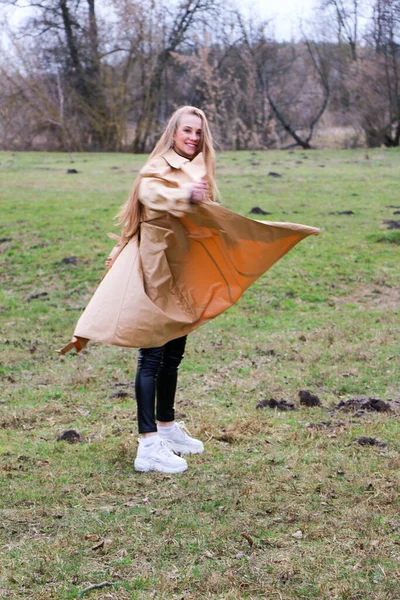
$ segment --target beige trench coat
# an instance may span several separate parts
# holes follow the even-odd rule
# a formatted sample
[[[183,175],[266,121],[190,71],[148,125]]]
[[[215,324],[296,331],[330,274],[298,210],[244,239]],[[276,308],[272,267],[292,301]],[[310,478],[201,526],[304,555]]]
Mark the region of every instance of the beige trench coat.
[[[232,306],[249,286],[297,243],[308,235],[318,235],[318,229],[297,224],[261,222],[252,220],[236,214],[221,206],[209,201],[196,204],[190,202],[192,185],[207,174],[201,153],[191,161],[169,150],[166,154],[151,161],[141,170],[142,178],[139,194],[144,210],[138,234],[122,247],[119,243],[113,251],[114,257],[111,265],[77,324],[74,336],[108,344],[131,347],[155,347],[163,345],[170,340],[187,334]]]

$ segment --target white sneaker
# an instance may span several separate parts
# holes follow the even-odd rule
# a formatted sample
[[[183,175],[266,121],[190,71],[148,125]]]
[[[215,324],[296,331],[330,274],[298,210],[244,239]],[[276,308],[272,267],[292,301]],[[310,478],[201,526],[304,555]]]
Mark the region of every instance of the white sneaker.
[[[198,454],[203,453],[204,449],[203,443],[201,441],[191,437],[189,432],[183,422],[176,422],[172,432],[164,436],[162,433],[162,427],[159,428],[159,433],[163,440],[167,438],[168,444],[173,451],[180,454]]]
[[[136,458],[134,462],[135,471],[146,472],[153,470],[165,473],[179,473],[187,470],[187,462],[182,458],[174,454],[169,444],[165,441],[158,438],[154,443],[147,447],[139,442],[139,444]]]

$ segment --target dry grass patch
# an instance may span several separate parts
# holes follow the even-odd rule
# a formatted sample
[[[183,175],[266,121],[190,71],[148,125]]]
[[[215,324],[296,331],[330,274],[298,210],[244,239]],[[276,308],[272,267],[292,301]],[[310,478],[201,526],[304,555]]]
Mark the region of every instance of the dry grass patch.
[[[384,282],[379,281],[375,284],[361,285],[349,295],[337,297],[333,296],[331,300],[340,306],[348,304],[354,304],[363,310],[383,310],[388,309],[398,311],[400,306],[400,289]]]

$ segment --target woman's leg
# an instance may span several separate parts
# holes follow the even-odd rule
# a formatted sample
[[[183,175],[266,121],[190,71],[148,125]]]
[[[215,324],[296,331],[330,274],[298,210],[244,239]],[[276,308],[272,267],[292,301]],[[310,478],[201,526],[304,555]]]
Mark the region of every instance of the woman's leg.
[[[157,427],[155,417],[156,381],[161,362],[163,351],[163,347],[155,348],[141,348],[139,351],[138,365],[135,382],[135,389],[137,404],[138,428],[140,434],[153,433],[157,433]]]
[[[183,458],[176,456],[172,450],[158,434],[155,418],[155,405],[156,383],[162,357],[165,347],[147,349],[140,349],[135,385],[137,404],[139,434],[141,434],[137,454],[134,463],[135,470],[145,472],[153,470],[168,473],[179,473],[187,470],[187,463]]]
[[[170,447],[176,452],[182,455],[187,454],[195,454],[202,453],[204,449],[202,442],[192,437],[183,422],[175,423],[175,416],[174,403],[177,384],[178,369],[184,355],[186,340],[186,336],[171,341],[165,344],[157,379],[157,407],[156,414],[159,426],[158,431],[161,439],[167,440]]]
[[[157,396],[156,417],[159,422],[171,425],[174,422],[175,416],[174,404],[177,385],[178,371],[179,366],[183,358],[187,336],[172,340],[164,345],[156,382]]]

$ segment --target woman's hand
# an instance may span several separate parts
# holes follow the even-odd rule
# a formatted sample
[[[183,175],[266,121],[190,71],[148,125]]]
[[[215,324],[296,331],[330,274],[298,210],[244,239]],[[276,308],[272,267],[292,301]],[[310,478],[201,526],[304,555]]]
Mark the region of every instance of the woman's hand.
[[[110,265],[112,261],[112,258],[110,256],[106,259],[105,264],[107,268],[110,266]]]
[[[190,201],[194,203],[198,203],[203,201],[206,199],[207,191],[207,185],[208,185],[206,180],[203,179],[198,182],[196,182],[193,186]]]

